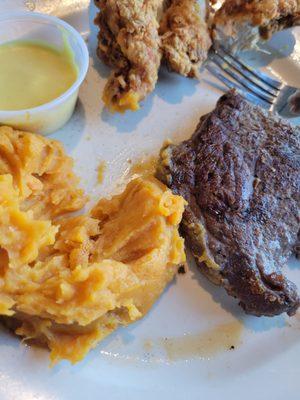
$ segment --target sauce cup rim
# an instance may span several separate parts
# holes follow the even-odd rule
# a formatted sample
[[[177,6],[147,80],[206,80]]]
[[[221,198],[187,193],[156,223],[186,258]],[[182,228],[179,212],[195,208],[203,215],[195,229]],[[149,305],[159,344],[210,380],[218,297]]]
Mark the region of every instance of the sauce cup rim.
[[[5,20],[32,19],[51,22],[58,26],[63,28],[75,38],[81,49],[83,54],[83,60],[76,81],[64,92],[58,97],[44,104],[32,108],[17,110],[0,110],[0,118],[6,118],[20,116],[24,115],[24,113],[28,113],[32,114],[40,112],[44,112],[63,103],[79,88],[86,76],[89,65],[89,52],[86,44],[79,32],[68,23],[57,17],[36,12],[20,11],[15,11],[11,12],[0,13],[0,22]]]

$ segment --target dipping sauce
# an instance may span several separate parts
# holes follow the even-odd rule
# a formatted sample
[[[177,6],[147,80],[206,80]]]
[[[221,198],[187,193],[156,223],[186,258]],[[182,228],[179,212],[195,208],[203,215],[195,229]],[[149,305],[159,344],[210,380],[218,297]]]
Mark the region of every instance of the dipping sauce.
[[[33,108],[47,103],[58,97],[70,88],[77,78],[77,68],[70,50],[66,47],[61,51],[39,42],[15,41],[0,46],[0,110],[6,111],[13,110],[13,111]]]

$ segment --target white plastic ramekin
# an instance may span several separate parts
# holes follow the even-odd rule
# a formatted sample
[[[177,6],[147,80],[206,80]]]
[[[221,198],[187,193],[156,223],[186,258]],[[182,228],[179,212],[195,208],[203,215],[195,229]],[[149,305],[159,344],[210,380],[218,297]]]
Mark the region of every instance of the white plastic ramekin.
[[[75,29],[65,22],[53,16],[30,12],[10,12],[0,14],[0,45],[15,40],[38,40],[49,44],[59,49],[63,49],[65,45],[66,41],[74,55],[74,60],[78,69],[78,75],[77,79],[74,83],[67,91],[57,98],[43,105],[29,109],[14,111],[0,111],[0,124],[13,126],[13,127],[46,135],[52,133],[60,128],[68,121],[72,114],[78,97],[79,88],[83,81],[87,73],[89,61],[89,54],[86,44],[80,35]]]

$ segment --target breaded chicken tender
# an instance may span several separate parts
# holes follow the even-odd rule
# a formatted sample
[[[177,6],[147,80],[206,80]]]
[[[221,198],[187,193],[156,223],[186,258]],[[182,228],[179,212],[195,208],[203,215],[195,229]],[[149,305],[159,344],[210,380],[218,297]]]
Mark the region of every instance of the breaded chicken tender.
[[[268,39],[273,33],[283,29],[291,27],[300,23],[300,0],[225,0],[224,4],[216,13],[213,20],[213,37],[215,41],[234,49],[241,50],[253,47],[261,38]]]
[[[206,60],[211,43],[209,32],[206,24],[200,14],[200,7],[197,0],[172,0],[170,6],[166,11],[162,20],[160,28],[160,33],[162,36],[162,45],[163,55],[170,69],[184,76],[193,77],[198,77],[201,64]]]
[[[160,40],[158,32],[158,19],[163,6],[164,0],[96,0],[95,4],[101,10],[95,21],[100,28],[98,50],[98,54],[106,63],[115,68],[104,89],[103,99],[109,110],[123,112],[128,109],[136,111],[139,107],[139,102],[154,89],[158,76],[158,71],[161,60]]]
[[[206,17],[202,18],[199,2],[194,0],[94,0],[100,10],[95,21],[100,29],[98,36],[98,55],[106,64],[112,67],[113,71],[105,87],[103,97],[104,102],[111,111],[137,110],[140,102],[153,90],[157,81],[160,64],[163,59],[170,70],[191,78],[199,78],[199,69],[208,56],[208,52],[212,43],[216,46],[221,45],[235,51],[254,47],[260,39],[267,39],[275,32],[299,24],[300,20],[300,0],[226,0],[222,1],[206,0]]]

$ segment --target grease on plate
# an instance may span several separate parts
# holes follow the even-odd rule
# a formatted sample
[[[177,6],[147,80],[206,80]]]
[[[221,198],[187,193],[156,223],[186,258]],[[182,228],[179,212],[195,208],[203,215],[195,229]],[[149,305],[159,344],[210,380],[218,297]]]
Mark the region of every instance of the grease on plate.
[[[145,340],[143,346],[143,347],[146,352],[150,352],[153,348],[153,341],[149,340]]]
[[[169,359],[175,361],[199,357],[209,358],[225,350],[231,350],[240,344],[243,327],[242,323],[238,321],[233,321],[233,322],[222,324],[210,330],[196,334],[189,334],[179,337],[161,339],[161,344],[165,350]]]
[[[154,175],[155,173],[158,161],[158,158],[154,156],[151,156],[147,158],[144,158],[133,164],[129,171],[129,174],[132,175],[145,176],[150,175]]]
[[[99,165],[98,164],[97,175],[97,182],[98,184],[102,184],[104,179],[104,175],[106,170],[106,163],[105,161],[101,161]]]

